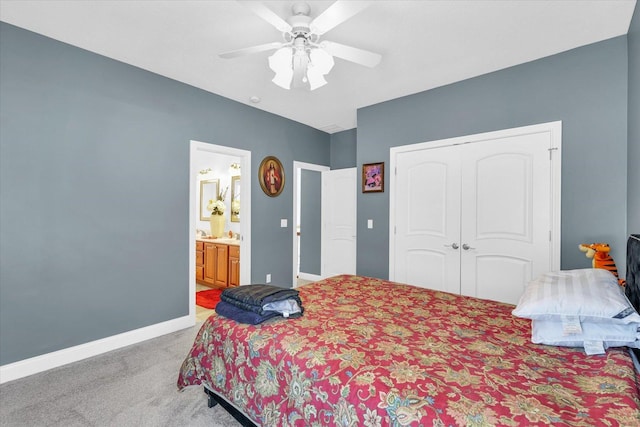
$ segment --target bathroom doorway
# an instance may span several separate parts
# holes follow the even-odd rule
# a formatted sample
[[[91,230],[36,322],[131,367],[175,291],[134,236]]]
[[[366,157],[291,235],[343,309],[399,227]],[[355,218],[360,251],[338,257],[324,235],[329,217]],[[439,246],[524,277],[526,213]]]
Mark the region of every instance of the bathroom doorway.
[[[225,198],[228,202],[228,214],[225,230],[233,232],[233,238],[238,237],[240,252],[240,273],[239,284],[243,285],[251,282],[251,154],[250,151],[191,140],[190,146],[189,227],[189,315],[195,322],[196,314],[195,294],[196,290],[196,240],[203,231],[208,234],[210,224],[202,219],[209,213],[201,200],[200,194],[202,181],[215,182],[218,186],[217,192],[223,192],[228,188]],[[232,206],[235,197],[236,204]]]
[[[322,223],[321,219],[322,205],[321,192],[322,172],[331,170],[326,166],[294,161],[294,208],[293,217],[294,221],[293,244],[293,287],[312,281],[320,280],[322,278],[321,251]]]

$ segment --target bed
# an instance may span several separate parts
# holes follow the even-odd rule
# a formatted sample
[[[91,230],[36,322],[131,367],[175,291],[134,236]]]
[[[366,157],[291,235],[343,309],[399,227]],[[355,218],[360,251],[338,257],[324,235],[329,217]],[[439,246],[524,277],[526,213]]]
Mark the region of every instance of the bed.
[[[202,326],[190,351],[179,372],[178,388],[202,384],[212,403],[220,402],[244,425],[277,426],[356,426],[543,425],[552,424],[578,426],[605,425],[640,426],[639,380],[627,347],[609,348],[604,355],[587,356],[582,349],[531,344],[531,321],[512,316],[513,305],[467,297],[367,277],[341,275],[297,288],[305,308],[304,316],[296,319],[277,318],[255,326],[241,324],[213,314]]]

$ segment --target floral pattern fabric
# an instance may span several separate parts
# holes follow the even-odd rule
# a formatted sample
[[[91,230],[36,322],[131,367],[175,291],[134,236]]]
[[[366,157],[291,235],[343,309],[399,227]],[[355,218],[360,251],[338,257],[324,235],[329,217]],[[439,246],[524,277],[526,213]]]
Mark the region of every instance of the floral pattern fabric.
[[[377,279],[346,275],[331,278],[297,288],[305,308],[304,316],[294,319],[275,318],[258,325],[240,324],[214,314],[203,325],[179,373],[178,388],[202,383],[226,399],[257,424],[263,426],[495,426],[561,425],[566,426],[640,426],[640,404],[637,375],[626,348],[608,349],[605,355],[587,356],[582,349],[538,345],[530,343],[530,320],[513,317],[512,305],[451,294]]]

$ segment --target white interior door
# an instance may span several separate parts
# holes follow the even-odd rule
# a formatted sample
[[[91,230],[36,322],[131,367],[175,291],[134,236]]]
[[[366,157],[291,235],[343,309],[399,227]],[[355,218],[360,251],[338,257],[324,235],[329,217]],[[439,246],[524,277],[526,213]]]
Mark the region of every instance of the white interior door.
[[[525,285],[533,278],[551,269],[550,262],[551,200],[550,194],[551,182],[548,134],[535,133],[464,145],[462,150],[461,259],[461,294],[517,304]]]
[[[396,187],[395,230],[396,251],[394,280],[419,286],[455,293],[460,293],[459,243],[460,239],[460,146],[452,146],[440,148],[406,152],[398,154],[396,166],[396,178],[399,183]]]
[[[347,168],[322,172],[322,221],[323,225],[322,240],[322,277],[328,277],[340,274],[356,274],[357,227],[356,216],[357,181],[356,168]]]

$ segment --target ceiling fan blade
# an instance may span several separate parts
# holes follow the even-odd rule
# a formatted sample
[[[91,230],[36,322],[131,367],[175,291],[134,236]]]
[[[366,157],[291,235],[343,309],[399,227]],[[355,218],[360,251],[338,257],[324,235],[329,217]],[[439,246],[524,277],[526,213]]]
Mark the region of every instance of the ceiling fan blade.
[[[263,44],[241,49],[231,51],[219,54],[219,57],[223,58],[228,59],[250,54],[271,50],[275,50],[289,44],[278,42],[273,42],[271,43]]]
[[[376,53],[330,41],[323,41],[318,45],[333,56],[352,62],[372,68],[376,66],[381,60],[381,55]]]
[[[289,32],[293,29],[287,22],[266,6],[261,2],[257,1],[241,0],[237,0],[250,9],[257,15],[264,20],[269,23],[277,29],[282,32]]]
[[[311,32],[320,36],[353,16],[369,6],[371,2],[367,1],[342,1],[338,0],[312,21],[310,25]]]

